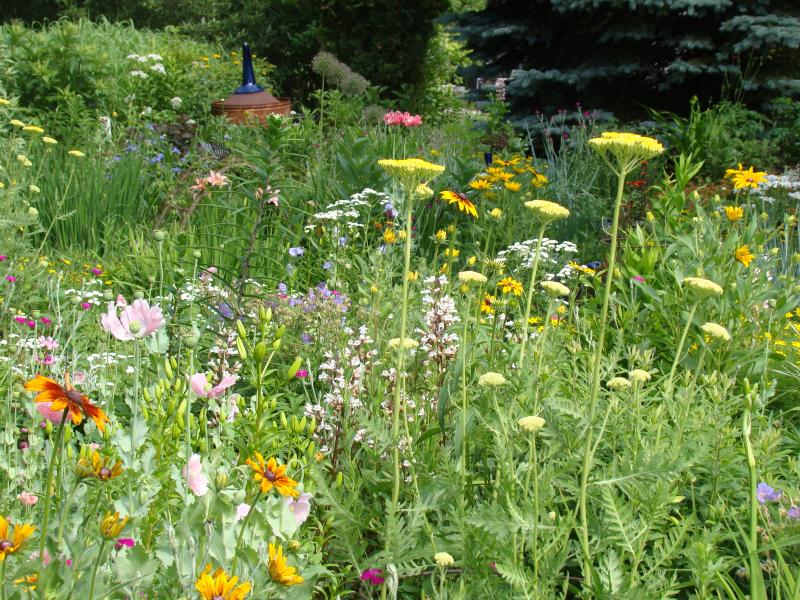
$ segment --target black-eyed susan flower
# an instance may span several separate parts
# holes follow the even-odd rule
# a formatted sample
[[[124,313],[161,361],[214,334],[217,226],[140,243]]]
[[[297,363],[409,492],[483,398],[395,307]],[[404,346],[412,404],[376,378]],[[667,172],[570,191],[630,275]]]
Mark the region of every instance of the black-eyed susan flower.
[[[725,206],[724,209],[727,219],[731,222],[735,222],[743,218],[744,214],[742,206]]]
[[[456,204],[459,211],[464,213],[477,219],[478,215],[475,205],[472,201],[463,194],[448,190],[440,192],[440,198],[451,205]]]
[[[105,429],[105,423],[109,421],[103,410],[91,403],[88,397],[82,394],[70,384],[69,373],[65,373],[65,383],[63,387],[53,380],[40,375],[24,384],[25,390],[39,392],[33,400],[38,403],[49,403],[49,411],[56,412],[67,410],[73,424],[80,424],[85,416],[93,420],[102,433]]]
[[[523,286],[521,282],[509,276],[502,279],[498,282],[497,287],[499,287],[504,294],[508,294],[510,293],[516,296],[521,296],[523,291]]]
[[[749,267],[749,265],[755,257],[751,252],[748,245],[742,245],[736,249],[734,254],[735,260],[741,263],[744,267]]]
[[[129,521],[129,516],[121,517],[118,512],[110,513],[111,512],[105,514],[100,523],[100,532],[106,539],[115,540],[126,526]]]
[[[504,184],[505,189],[511,192],[516,192],[520,191],[521,187],[521,185],[519,182],[507,181]]]
[[[221,569],[217,569],[213,575],[210,573],[211,569],[211,565],[207,565],[196,582],[196,589],[203,600],[243,600],[249,593],[252,587],[251,583],[247,582],[237,585],[238,581],[238,577],[234,576],[230,577]]]
[[[4,561],[6,557],[19,551],[23,546],[27,540],[34,532],[36,528],[30,524],[15,524],[12,531],[9,521],[0,515],[0,561]]]
[[[496,301],[496,297],[492,295],[486,294],[481,302],[480,309],[482,313],[491,314],[495,313],[494,304]]]
[[[123,471],[121,459],[114,462],[111,457],[103,455],[96,451],[92,451],[90,456],[82,456],[79,460],[76,466],[76,472],[79,477],[86,478],[93,477],[103,481],[107,481],[120,475]]]
[[[298,585],[302,584],[304,580],[297,572],[296,568],[288,565],[287,561],[283,554],[283,547],[270,542],[269,547],[269,560],[268,567],[270,576],[275,582],[285,586]]]
[[[478,191],[491,189],[492,185],[488,179],[483,178],[479,178],[474,180],[469,183],[470,188]]]
[[[295,489],[299,483],[286,475],[286,465],[279,465],[274,457],[270,457],[266,462],[260,453],[255,452],[253,457],[249,458],[245,461],[254,473],[254,480],[259,484],[262,493],[267,493],[274,488],[283,496],[297,498],[300,492]]]
[[[748,169],[744,170],[740,162],[737,169],[728,169],[725,174],[725,178],[730,178],[736,190],[748,188],[756,189],[760,183],[765,180],[767,176],[767,172],[755,172],[752,166]]]

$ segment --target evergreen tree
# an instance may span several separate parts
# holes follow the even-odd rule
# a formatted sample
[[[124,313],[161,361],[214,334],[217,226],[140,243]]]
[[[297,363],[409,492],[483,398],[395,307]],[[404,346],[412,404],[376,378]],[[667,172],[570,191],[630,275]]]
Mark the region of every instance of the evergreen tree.
[[[459,23],[478,59],[483,59],[488,76],[511,75],[507,93],[516,111],[530,113],[537,108],[550,109],[570,106],[579,101],[588,106],[614,110],[623,116],[641,111],[643,105],[683,111],[694,94],[707,101],[726,97],[760,102],[778,96],[800,95],[800,4],[795,0],[751,0],[743,3],[732,0],[488,0],[485,11],[467,14]]]

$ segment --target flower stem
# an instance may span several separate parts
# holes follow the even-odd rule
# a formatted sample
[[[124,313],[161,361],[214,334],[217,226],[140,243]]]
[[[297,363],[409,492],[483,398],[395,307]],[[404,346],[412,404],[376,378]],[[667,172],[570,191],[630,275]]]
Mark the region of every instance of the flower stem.
[[[43,516],[41,529],[39,555],[39,559],[44,563],[44,552],[46,547],[47,533],[47,527],[49,519],[50,503],[51,494],[50,489],[52,483],[55,465],[61,453],[64,428],[68,412],[68,408],[65,408],[59,425],[55,442],[53,446],[44,489],[43,510]],[[44,589],[42,586],[42,594],[44,594]]]
[[[251,516],[255,511],[255,507],[261,495],[261,491],[260,488],[246,516],[245,517],[237,537],[231,569],[231,574],[235,575],[238,557],[238,553],[243,535]]]
[[[7,560],[3,560],[0,566],[0,600],[6,600],[6,568]]]
[[[90,581],[89,594],[89,600],[94,600],[94,591],[96,576],[104,551],[107,540],[104,538],[101,543],[97,558],[94,565]]]
[[[535,281],[539,263],[544,231],[547,223],[542,223],[539,230],[537,238],[536,252],[531,272],[531,275],[528,287],[526,307],[525,315],[523,323],[523,333],[520,351],[520,355],[518,369],[522,371],[524,364],[528,334],[529,321],[533,295],[534,295]]]
[[[614,206],[609,255],[600,320],[600,327],[597,344],[594,352],[588,417],[585,438],[581,479],[579,495],[580,537],[583,565],[583,575],[587,582],[591,571],[591,561],[589,545],[589,536],[587,502],[589,473],[591,469],[593,455],[592,434],[597,402],[600,386],[600,371],[602,361],[610,295],[614,277],[620,209],[624,190],[625,179],[628,172],[622,164],[617,172],[618,178],[617,191]]]
[[[680,361],[684,345],[690,328],[693,322],[694,316],[699,303],[698,301],[695,301],[691,308],[677,348],[668,379],[667,384],[667,395],[669,398],[672,394],[674,376],[678,365]]]
[[[461,437],[461,458],[462,484],[465,494],[467,486],[467,470],[468,466],[467,455],[467,421],[468,397],[466,383],[467,355],[468,345],[467,341],[468,331],[468,321],[469,311],[467,311],[464,320],[461,349],[462,354],[461,369],[462,400]]]

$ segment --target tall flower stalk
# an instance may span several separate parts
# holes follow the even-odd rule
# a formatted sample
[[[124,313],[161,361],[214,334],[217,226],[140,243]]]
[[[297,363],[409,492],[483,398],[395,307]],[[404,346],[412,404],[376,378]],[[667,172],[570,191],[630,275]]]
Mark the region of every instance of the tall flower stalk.
[[[408,312],[409,278],[412,237],[412,223],[414,192],[421,182],[430,180],[444,171],[444,167],[419,159],[384,159],[378,161],[379,165],[391,176],[400,182],[405,199],[405,233],[403,263],[401,309],[399,340],[396,357],[396,378],[392,411],[392,425],[391,434],[393,458],[393,481],[385,548],[389,548],[391,538],[388,534],[398,511],[401,475],[400,464],[400,410],[404,381],[403,372],[407,348],[406,339]],[[385,597],[386,589],[385,585],[382,593]]]
[[[588,512],[587,501],[589,476],[593,460],[594,450],[593,428],[600,388],[600,373],[602,361],[609,303],[614,280],[620,211],[626,177],[636,169],[640,161],[651,158],[663,152],[663,146],[654,139],[630,133],[604,132],[601,137],[589,139],[589,144],[600,155],[617,178],[617,188],[614,203],[612,227],[609,253],[600,319],[600,326],[593,358],[587,427],[585,437],[582,470],[579,494],[580,540],[581,544],[584,578],[589,578],[591,571],[591,555],[589,545]]]

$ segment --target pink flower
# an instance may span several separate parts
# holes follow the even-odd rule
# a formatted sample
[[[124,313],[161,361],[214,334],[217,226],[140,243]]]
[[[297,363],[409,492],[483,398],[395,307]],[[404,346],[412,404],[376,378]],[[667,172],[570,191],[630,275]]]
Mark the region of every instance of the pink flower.
[[[195,178],[195,185],[189,187],[189,189],[195,192],[204,192],[205,190],[206,178]]]
[[[206,178],[206,182],[210,185],[216,187],[222,187],[228,183],[228,178],[220,172],[216,172],[211,170],[209,174]]]
[[[11,275],[7,275],[5,278],[7,282],[14,283],[17,281],[17,278]]]
[[[50,336],[39,336],[37,339],[37,343],[40,348],[44,348],[48,350],[56,350],[59,346],[59,342]]]
[[[243,520],[249,513],[251,509],[251,505],[244,503],[240,503],[236,508],[236,522]]]
[[[300,526],[308,517],[310,513],[310,502],[312,495],[308,493],[303,493],[299,498],[295,499],[291,497],[286,497],[286,503],[289,507],[294,515],[297,525]]]
[[[42,417],[56,424],[60,424],[63,414],[63,410],[57,411],[52,411],[50,408],[52,402],[40,402],[36,404],[36,409]]]
[[[92,268],[91,271],[95,276],[101,276],[103,273],[101,269],[97,268]]]
[[[405,119],[402,126],[409,127],[413,127],[418,126],[422,124],[422,117],[419,115],[413,115],[415,116],[410,116]]]
[[[45,568],[51,563],[52,557],[47,549],[45,549],[43,554],[42,563]],[[40,555],[38,551],[35,551],[30,554],[30,560],[37,560]],[[67,566],[70,566],[71,562],[70,560]]]
[[[114,547],[118,550],[124,547],[133,548],[136,542],[131,538],[119,538],[116,542]]]
[[[84,310],[88,310],[91,308],[91,304],[88,302],[84,302],[81,304],[81,308]]]
[[[52,322],[49,318],[45,317],[41,317],[40,319],[40,323],[44,324],[42,325],[48,326],[52,324]]]
[[[369,583],[373,585],[382,585],[386,579],[382,575],[382,569],[372,568],[372,569],[368,569],[362,572],[360,576],[361,580]]]
[[[412,115],[408,112],[394,111],[390,111],[383,115],[384,123],[390,126],[396,126],[413,127],[421,125],[422,121],[422,117],[419,115]]]
[[[77,385],[83,384],[86,380],[86,373],[82,371],[74,371],[72,375],[72,382]]]
[[[50,354],[46,354],[44,358],[41,362],[42,365],[48,366],[52,365],[55,361],[55,360],[54,356]]]
[[[27,318],[23,316],[18,316],[13,319],[18,323],[22,324],[26,324],[27,322]]]
[[[634,276],[633,279],[638,282],[641,283],[645,282],[645,278],[642,277],[637,275],[638,276]]]
[[[8,256],[4,255],[0,255],[0,262],[3,262],[7,260],[8,258]]]
[[[299,369],[296,373],[296,377],[299,378],[307,378],[308,376],[308,371],[304,369]]]
[[[36,327],[36,322],[32,320],[28,320],[26,323],[27,326],[32,329]]]
[[[207,379],[205,373],[196,373],[190,379],[190,385],[192,390],[198,397],[209,398],[216,398],[221,395],[237,381],[238,377],[230,374],[225,375],[217,385],[213,386]]]
[[[187,480],[187,484],[191,491],[197,496],[202,496],[206,494],[208,490],[208,478],[202,474],[202,464],[199,454],[193,454],[190,458],[186,467],[184,467],[182,474]]]
[[[30,506],[34,505],[38,502],[38,498],[35,493],[23,491],[17,497],[22,504],[26,506]]]
[[[101,316],[102,327],[116,338],[123,341],[143,338],[148,336],[163,326],[165,322],[161,309],[156,306],[151,307],[146,300],[139,299],[134,301],[132,305],[125,308],[118,318],[114,303],[109,303],[107,312]]]
[[[126,300],[123,295],[119,294],[116,299],[115,303],[117,307],[127,307],[128,305],[127,301]]]

